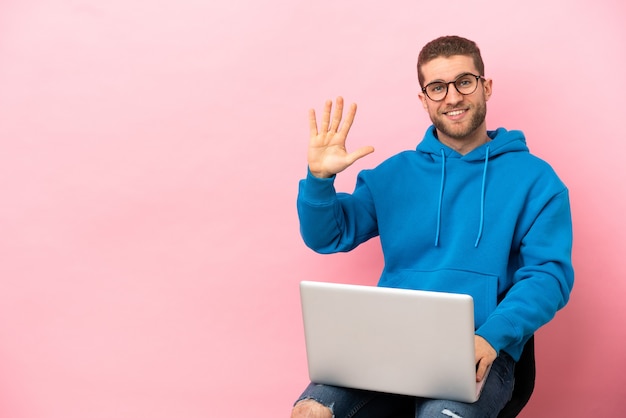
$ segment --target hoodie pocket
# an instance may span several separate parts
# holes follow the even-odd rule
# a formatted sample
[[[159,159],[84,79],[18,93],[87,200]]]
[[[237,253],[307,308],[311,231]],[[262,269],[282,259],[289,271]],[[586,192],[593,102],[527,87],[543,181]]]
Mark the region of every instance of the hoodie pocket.
[[[498,276],[464,270],[444,269],[434,271],[404,270],[384,273],[379,282],[379,286],[386,287],[411,289],[465,294],[469,294],[474,300],[474,319],[476,329],[484,324],[490,314],[495,310],[497,303],[497,292]]]

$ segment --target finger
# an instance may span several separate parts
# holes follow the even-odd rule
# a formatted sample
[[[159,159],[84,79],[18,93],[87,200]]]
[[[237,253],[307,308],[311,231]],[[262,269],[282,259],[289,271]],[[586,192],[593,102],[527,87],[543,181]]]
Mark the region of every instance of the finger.
[[[476,374],[476,382],[481,382],[484,378],[485,371],[484,370],[483,366],[479,363]]]
[[[476,373],[476,381],[478,382],[482,380],[484,372],[482,370],[482,365],[485,361],[482,361],[482,355],[476,351],[475,355]]]
[[[310,137],[314,137],[318,135],[318,131],[316,117],[315,110],[310,108],[309,113],[309,119]]]
[[[343,111],[343,98],[339,96],[336,100],[336,108],[333,115],[332,121],[330,127],[330,131],[334,132],[338,132],[339,126],[341,122]]]
[[[332,102],[333,101],[329,100],[325,102],[324,109],[322,117],[321,126],[321,132],[325,133],[329,130],[328,129],[330,122],[331,112],[332,106]]]
[[[483,380],[486,376],[488,370],[491,363],[483,358],[477,365],[476,381],[479,382]]]
[[[357,106],[354,102],[350,107],[348,111],[341,127],[340,132],[343,136],[347,136],[355,118],[356,113],[357,109]]]

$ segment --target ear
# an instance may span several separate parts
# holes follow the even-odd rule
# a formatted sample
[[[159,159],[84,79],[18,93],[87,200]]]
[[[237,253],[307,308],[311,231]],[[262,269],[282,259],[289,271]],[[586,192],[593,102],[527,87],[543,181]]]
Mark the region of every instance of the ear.
[[[485,81],[483,83],[483,87],[485,99],[485,101],[488,101],[492,94],[492,79],[485,79]]]
[[[418,96],[421,101],[422,101],[422,106],[423,104],[424,109],[428,110],[427,102],[427,98],[426,98],[424,93],[422,92],[417,94],[419,95]]]

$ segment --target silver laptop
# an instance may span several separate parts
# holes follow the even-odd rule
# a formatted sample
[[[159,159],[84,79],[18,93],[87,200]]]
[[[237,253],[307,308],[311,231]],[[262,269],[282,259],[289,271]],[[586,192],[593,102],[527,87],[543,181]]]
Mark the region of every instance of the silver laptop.
[[[474,348],[474,319],[473,298],[468,295],[332,283],[302,281],[300,286],[309,376],[312,382],[354,388],[422,397],[473,402],[477,400],[486,378],[477,384]]]

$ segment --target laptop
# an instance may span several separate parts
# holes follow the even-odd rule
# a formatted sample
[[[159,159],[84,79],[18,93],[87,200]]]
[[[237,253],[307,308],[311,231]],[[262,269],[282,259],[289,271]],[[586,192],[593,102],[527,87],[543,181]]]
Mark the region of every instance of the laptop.
[[[301,299],[309,377],[312,382],[361,389],[421,397],[473,402],[479,398],[486,377],[480,382],[476,382],[476,370],[474,348],[474,318],[473,299],[470,295],[346,284],[303,281],[300,285]]]

